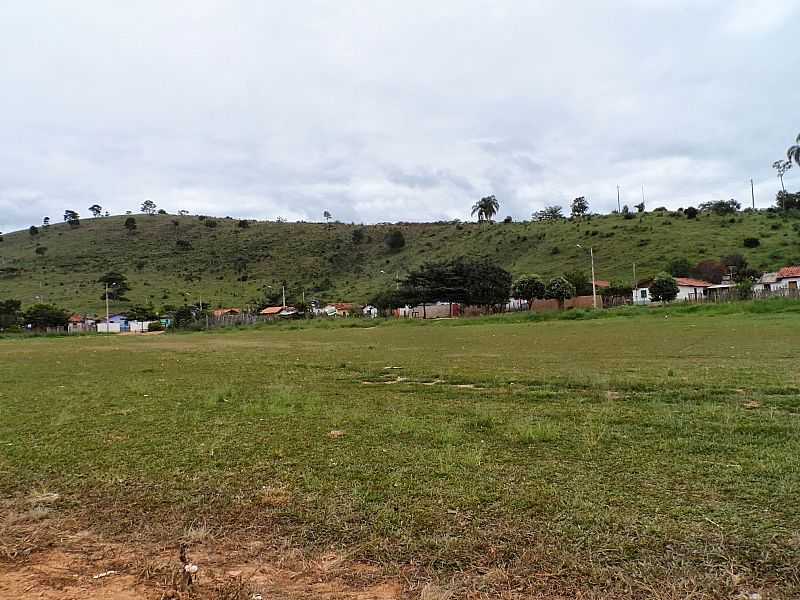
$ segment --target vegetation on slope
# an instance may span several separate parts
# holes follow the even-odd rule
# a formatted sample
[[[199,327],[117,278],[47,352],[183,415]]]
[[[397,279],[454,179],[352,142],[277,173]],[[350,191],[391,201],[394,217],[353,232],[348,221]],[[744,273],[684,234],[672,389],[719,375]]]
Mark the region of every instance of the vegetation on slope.
[[[576,244],[594,247],[598,279],[633,279],[634,262],[638,278],[662,271],[671,260],[685,258],[692,262],[741,252],[753,267],[766,271],[800,261],[800,220],[793,214],[761,211],[719,215],[708,212],[691,219],[680,213],[657,211],[642,214],[592,216],[577,220],[510,223],[433,223],[372,225],[263,222],[154,214],[134,216],[135,228],[125,215],[82,220],[79,225],[56,224],[4,235],[0,244],[0,298],[18,298],[27,306],[38,298],[80,311],[102,310],[102,286],[96,281],[110,269],[126,274],[131,283],[130,302],[175,305],[202,300],[212,306],[242,306],[279,293],[285,283],[288,300],[299,300],[304,291],[307,299],[364,301],[378,291],[392,287],[396,278],[429,260],[444,260],[460,256],[485,257],[517,275],[533,271],[547,277],[575,270],[589,271],[588,256]]]

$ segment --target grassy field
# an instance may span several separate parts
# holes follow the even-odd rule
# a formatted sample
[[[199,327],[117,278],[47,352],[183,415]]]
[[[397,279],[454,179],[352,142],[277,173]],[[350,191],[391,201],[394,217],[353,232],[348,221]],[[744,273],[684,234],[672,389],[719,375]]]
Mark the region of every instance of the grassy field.
[[[280,288],[286,281],[290,301],[300,299],[302,292],[325,301],[367,301],[375,292],[393,286],[394,279],[425,261],[464,256],[486,256],[517,275],[532,271],[549,277],[577,269],[589,271],[586,253],[575,245],[594,246],[598,278],[633,280],[633,262],[640,278],[662,271],[674,258],[686,258],[694,262],[742,252],[756,269],[769,270],[800,262],[800,219],[764,212],[731,216],[702,215],[695,220],[664,212],[650,212],[628,220],[619,215],[596,216],[579,222],[493,224],[489,226],[472,223],[430,223],[365,226],[363,242],[355,244],[352,235],[359,225],[335,224],[254,222],[243,230],[234,219],[216,219],[217,227],[209,229],[198,217],[165,215],[137,216],[138,229],[131,235],[124,227],[125,216],[83,220],[74,231],[64,224],[55,224],[33,237],[26,231],[3,235],[0,245],[0,299],[17,298],[26,306],[39,298],[78,311],[97,311],[103,308],[98,277],[112,268],[126,274],[132,283],[130,301],[160,306],[202,299],[212,306],[242,306]],[[383,242],[385,234],[395,226],[403,231],[407,245],[397,253],[387,250]],[[742,246],[748,236],[758,238],[760,245],[754,249]],[[190,243],[190,249],[177,249],[178,240]],[[126,308],[123,304],[112,306],[112,311]]]
[[[796,365],[800,314],[690,314],[650,311],[634,317],[524,323],[498,319],[417,324],[381,323],[373,327],[317,326],[154,336],[0,340],[0,494],[8,503],[35,492],[60,494],[56,509],[109,536],[174,540],[195,523],[242,540],[268,536],[307,550],[333,548],[386,569],[447,582],[457,594],[555,597],[729,598],[758,591],[764,599],[800,596],[800,511],[800,376]]]

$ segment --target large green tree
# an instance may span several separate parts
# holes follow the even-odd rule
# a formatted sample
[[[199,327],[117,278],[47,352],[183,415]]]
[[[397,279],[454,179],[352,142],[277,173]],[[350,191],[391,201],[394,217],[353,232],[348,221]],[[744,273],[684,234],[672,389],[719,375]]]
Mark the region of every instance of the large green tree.
[[[566,277],[560,276],[551,279],[547,284],[545,290],[545,297],[549,299],[553,299],[558,300],[559,308],[563,309],[565,300],[575,296],[575,289],[573,285]]]
[[[493,217],[496,215],[499,209],[499,202],[493,194],[482,198],[473,205],[471,213],[473,216],[477,215],[479,222],[491,222]]]
[[[24,312],[23,319],[25,323],[34,329],[43,329],[49,327],[62,327],[67,325],[69,316],[68,311],[51,304],[40,303],[31,306]]]
[[[489,306],[503,304],[508,301],[512,278],[510,273],[487,260],[477,260],[461,257],[450,261],[428,263],[409,273],[401,285],[400,296],[410,304],[421,304],[439,301],[452,302],[468,305]]]
[[[588,202],[585,197],[581,196],[576,198],[572,201],[571,208],[571,214],[572,218],[577,219],[581,218],[588,212],[589,206]]]
[[[511,292],[513,297],[526,300],[530,309],[535,299],[541,299],[545,297],[545,283],[539,275],[533,274],[526,274],[521,276],[513,283]]]
[[[7,300],[0,300],[0,331],[19,325],[21,316],[21,303],[19,300],[9,299]]]
[[[667,273],[661,272],[654,278],[649,287],[649,292],[652,299],[656,301],[665,302],[670,302],[677,297],[679,290],[676,280],[672,276]]]

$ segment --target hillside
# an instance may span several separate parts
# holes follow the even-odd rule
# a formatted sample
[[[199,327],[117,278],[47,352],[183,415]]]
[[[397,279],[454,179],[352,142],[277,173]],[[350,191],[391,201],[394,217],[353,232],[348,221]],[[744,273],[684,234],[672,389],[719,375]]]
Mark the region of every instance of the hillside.
[[[242,229],[234,219],[218,218],[214,229],[198,216],[136,215],[137,230],[130,234],[124,226],[125,215],[83,220],[78,228],[56,223],[32,237],[27,230],[3,235],[0,244],[0,298],[19,298],[25,306],[40,298],[79,311],[99,311],[103,305],[98,277],[111,269],[125,273],[131,282],[130,301],[144,303],[151,301],[157,307],[202,299],[214,306],[241,306],[278,290],[285,281],[288,297],[298,299],[304,289],[308,299],[364,301],[380,289],[393,285],[396,272],[401,275],[424,261],[465,255],[490,257],[516,275],[528,271],[550,276],[574,269],[589,270],[588,256],[575,245],[594,246],[598,279],[631,278],[634,261],[638,278],[662,270],[671,259],[685,257],[693,262],[738,252],[746,256],[752,265],[764,271],[800,261],[800,219],[766,212],[740,213],[734,216],[702,215],[692,221],[676,213],[652,212],[627,220],[620,215],[595,216],[580,222],[475,224],[433,223],[364,226],[362,243],[354,243],[352,232],[362,226],[338,224],[255,222]],[[387,232],[398,227],[405,236],[406,246],[398,251],[388,251],[383,241]],[[759,238],[761,245],[753,250],[742,247],[745,237]]]

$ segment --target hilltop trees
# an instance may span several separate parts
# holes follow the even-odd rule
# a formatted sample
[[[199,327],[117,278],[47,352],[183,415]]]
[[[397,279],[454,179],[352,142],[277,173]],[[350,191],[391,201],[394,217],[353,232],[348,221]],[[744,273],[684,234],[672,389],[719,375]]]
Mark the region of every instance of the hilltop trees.
[[[800,209],[800,193],[791,193],[783,191],[779,191],[776,198],[776,205],[780,210],[785,211],[796,209]]]
[[[32,225],[31,225],[28,230],[31,237],[35,237],[39,234],[39,230],[36,226]]]
[[[543,209],[533,213],[532,218],[533,221],[544,222],[555,221],[564,219],[561,207],[557,206],[547,206]]]
[[[98,283],[104,284],[104,290],[100,297],[101,300],[106,299],[105,286],[108,285],[108,300],[125,301],[125,293],[131,289],[126,276],[116,271],[110,271],[98,279]]]
[[[64,221],[69,224],[70,228],[76,228],[80,226],[79,214],[73,210],[67,209],[64,213]]]
[[[582,196],[576,198],[572,201],[571,208],[571,217],[574,219],[578,219],[584,216],[588,212],[589,206],[588,201]]]
[[[323,213],[323,218],[325,219],[327,227],[330,227],[330,221],[332,217],[331,213],[329,211],[325,210]]]
[[[50,223],[50,217],[46,216],[44,217],[43,218],[43,226],[46,230],[49,227]]]
[[[695,219],[697,216],[699,212],[697,208],[690,206],[689,207],[685,209],[684,213],[687,219]]]
[[[101,216],[102,212],[102,208],[101,206],[97,204],[93,204],[93,205],[88,208],[90,209],[88,209],[95,219]]]
[[[155,215],[157,207],[153,201],[148,199],[143,202],[141,206],[141,212],[150,215]]]
[[[482,198],[472,206],[471,216],[475,216],[477,213],[478,222],[486,222],[491,223],[492,219],[499,209],[499,203],[493,194]]]
[[[711,212],[717,215],[727,215],[736,213],[741,207],[740,203],[734,199],[731,199],[727,201],[721,200],[703,203],[699,205],[700,212]]]
[[[519,277],[512,285],[511,293],[513,297],[523,299],[527,301],[529,308],[531,307],[534,299],[541,299],[545,297],[545,284],[539,275],[533,274],[527,274]]]
[[[667,273],[662,272],[657,275],[650,284],[649,289],[650,296],[656,301],[669,302],[673,300],[677,297],[679,290],[676,280],[672,276]]]
[[[124,226],[127,229],[129,234],[132,234],[137,228],[137,223],[135,217],[130,216],[125,219]]]

